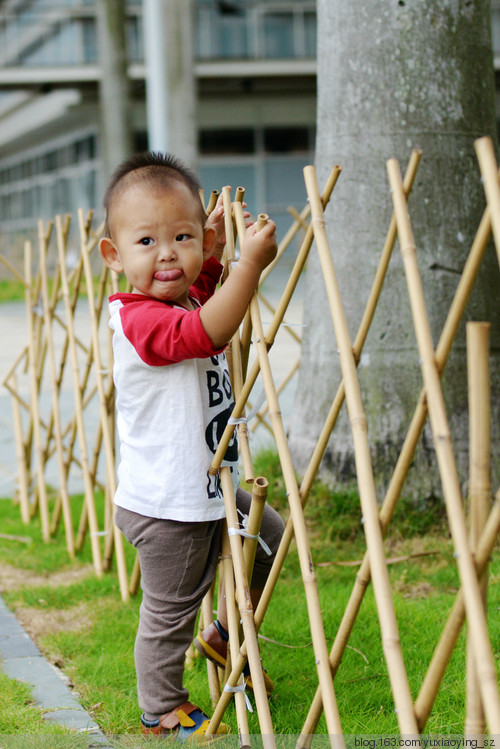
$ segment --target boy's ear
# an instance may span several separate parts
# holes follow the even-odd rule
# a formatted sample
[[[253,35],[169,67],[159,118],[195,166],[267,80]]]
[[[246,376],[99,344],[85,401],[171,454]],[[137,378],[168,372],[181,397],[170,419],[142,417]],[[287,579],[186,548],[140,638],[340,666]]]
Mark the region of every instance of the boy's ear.
[[[215,246],[216,234],[216,230],[210,227],[205,227],[203,235],[203,258],[205,262],[212,254]]]
[[[119,273],[123,271],[123,267],[115,245],[109,237],[102,237],[99,243],[99,251],[106,265],[111,269]]]

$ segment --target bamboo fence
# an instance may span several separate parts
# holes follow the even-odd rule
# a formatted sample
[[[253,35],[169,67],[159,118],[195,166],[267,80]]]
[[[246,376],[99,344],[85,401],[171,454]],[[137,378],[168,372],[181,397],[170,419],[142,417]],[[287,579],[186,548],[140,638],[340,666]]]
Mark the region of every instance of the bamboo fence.
[[[394,211],[357,336],[350,340],[323,217],[342,169],[335,165],[320,196],[313,166],[303,170],[309,204],[299,213],[292,208],[293,223],[279,245],[277,258],[261,277],[264,282],[298,234],[304,232],[301,245],[278,304],[271,303],[260,287],[227,351],[236,405],[209,470],[220,473],[226,507],[227,531],[224,536],[219,577],[227,602],[229,649],[225,674],[207,661],[209,685],[214,711],[207,733],[214,734],[231,700],[235,700],[240,746],[251,745],[243,669],[250,664],[259,724],[265,745],[273,749],[276,743],[259,653],[258,635],[294,536],[297,546],[319,684],[296,746],[310,747],[323,711],[331,746],[345,746],[334,681],[368,586],[372,582],[388,676],[401,734],[417,736],[424,730],[465,619],[474,635],[467,643],[467,715],[464,730],[469,735],[500,734],[500,698],[485,610],[488,559],[500,533],[500,488],[490,511],[489,458],[490,401],[488,371],[488,325],[471,323],[467,327],[470,423],[470,531],[467,526],[440,381],[492,232],[500,262],[500,192],[498,168],[490,139],[480,139],[475,144],[488,203],[468,256],[437,347],[432,345],[408,203],[422,153],[413,151],[403,180],[396,159],[387,164]],[[78,213],[79,250],[71,249],[69,216],[39,225],[37,263],[31,243],[26,243],[24,275],[0,258],[24,284],[28,341],[3,382],[11,393],[18,472],[17,498],[24,523],[38,515],[45,542],[63,527],[69,557],[76,556],[88,537],[95,573],[101,577],[115,561],[123,601],[137,591],[140,573],[137,558],[130,576],[127,571],[122,537],[113,524],[112,501],[116,485],[112,353],[105,304],[108,294],[118,289],[118,279],[94,259],[101,228],[92,229],[92,214]],[[431,426],[461,586],[415,700],[411,694],[396,619],[383,543],[427,417]],[[423,386],[382,505],[378,506],[357,366],[371,325],[397,238],[401,249],[420,360]],[[304,513],[308,495],[345,400],[354,440],[355,464],[367,549],[329,654]],[[288,327],[284,319],[315,241],[340,356],[342,378],[299,486],[280,410],[279,396],[296,374],[300,358],[300,337]],[[255,612],[252,607],[249,583],[267,488],[266,478],[254,476],[251,433],[262,425],[275,439],[291,513],[271,572]],[[245,535],[239,527],[230,476],[220,463],[235,428],[238,432],[244,479],[253,486],[253,502]],[[245,189],[223,189],[226,239],[224,279],[230,273],[245,226],[242,204]],[[276,384],[269,353],[280,330],[297,344],[297,357],[281,384]],[[77,518],[70,480],[76,475],[82,480],[84,501]],[[214,586],[203,603],[199,627],[213,622]],[[48,487],[47,468],[55,463],[59,480],[55,492]],[[258,379],[266,395],[264,405],[252,408]],[[73,398],[69,414],[62,397],[69,379]],[[80,334],[77,323],[82,303],[85,307],[85,335]],[[206,213],[214,209],[219,191],[211,191]],[[104,497],[104,512],[98,513],[97,492]],[[271,315],[271,321],[264,326],[261,315]]]

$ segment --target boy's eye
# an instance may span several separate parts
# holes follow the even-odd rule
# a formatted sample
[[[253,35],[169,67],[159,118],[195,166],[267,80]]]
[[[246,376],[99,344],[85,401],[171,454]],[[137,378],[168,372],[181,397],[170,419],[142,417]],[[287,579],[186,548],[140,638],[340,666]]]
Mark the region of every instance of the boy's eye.
[[[140,241],[139,243],[145,246],[148,246],[153,243],[153,241],[151,237],[143,237]]]
[[[185,241],[190,238],[189,237],[190,235],[183,233],[185,234],[178,234],[175,239],[179,242]]]

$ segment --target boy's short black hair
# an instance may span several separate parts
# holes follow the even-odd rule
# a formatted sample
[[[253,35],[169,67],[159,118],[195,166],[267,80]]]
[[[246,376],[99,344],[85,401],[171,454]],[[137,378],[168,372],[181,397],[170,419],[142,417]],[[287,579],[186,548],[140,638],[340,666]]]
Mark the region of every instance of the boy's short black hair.
[[[174,179],[186,185],[200,206],[200,220],[205,226],[206,214],[201,199],[200,192],[202,187],[197,175],[178,158],[169,154],[160,152],[144,152],[136,154],[122,163],[115,171],[112,176],[105,194],[103,202],[106,217],[105,226],[105,235],[110,237],[110,229],[109,218],[113,202],[128,188],[132,185],[141,182],[160,187],[168,188]]]

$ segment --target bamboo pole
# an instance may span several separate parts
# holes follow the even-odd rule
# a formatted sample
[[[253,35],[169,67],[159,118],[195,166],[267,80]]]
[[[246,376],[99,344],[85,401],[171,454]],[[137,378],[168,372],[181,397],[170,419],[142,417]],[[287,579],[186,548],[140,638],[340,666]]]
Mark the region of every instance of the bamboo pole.
[[[83,256],[80,252],[78,263],[75,269],[73,281],[74,285],[72,297],[66,307],[66,318],[71,321],[71,335],[68,329],[67,346],[79,346],[86,356],[83,367],[77,364],[73,372],[74,389],[79,391],[77,400],[83,418],[83,414],[97,391],[95,386],[88,392],[88,383],[92,369],[93,361],[93,354],[92,347],[83,345],[75,334],[73,322],[83,278]],[[77,422],[74,416],[68,427],[70,434],[68,445],[66,470],[68,476],[71,465],[74,461],[86,475],[85,491],[91,495],[92,504],[96,483],[97,462],[98,458],[96,451],[100,449],[101,440],[99,431],[101,427],[99,422],[94,449],[92,464],[89,459],[87,448],[85,450],[85,463],[79,462],[74,455],[74,448],[78,430]],[[76,539],[76,549],[81,550],[83,546],[88,529],[88,519],[87,515],[88,505],[87,501],[83,503]],[[61,258],[65,256],[65,243],[61,249]],[[95,537],[98,532],[97,528],[90,530]],[[85,444],[87,444],[87,439],[85,435]],[[103,563],[103,571],[105,568],[105,563]],[[85,230],[88,231],[88,223]],[[67,284],[69,289],[69,278]]]
[[[320,610],[315,576],[311,569],[311,558],[299,493],[281,417],[278,400],[269,363],[267,345],[262,326],[257,295],[255,293],[249,308],[253,328],[257,337],[256,343],[257,351],[269,406],[271,420],[273,424],[282,466],[288,466],[283,472],[288,491],[290,505],[301,563],[301,567],[311,624],[311,629],[320,684],[326,695],[329,704],[327,722],[333,734],[342,734],[334,690],[328,663],[326,644]],[[241,207],[236,204],[235,209],[237,230],[241,238],[244,229]],[[257,223],[257,231],[261,230],[266,224],[269,218],[267,214],[260,214]]]
[[[492,224],[492,228],[499,264],[500,262],[500,188],[498,178],[498,167],[496,161],[493,143],[491,137],[484,137],[476,140],[474,144],[481,172],[486,198],[491,210]]]
[[[37,359],[35,329],[33,322],[34,313],[32,296],[32,280],[31,265],[32,259],[30,242],[25,242],[25,263],[26,297],[28,332],[28,354],[30,389],[30,410],[35,450],[35,461],[37,480],[38,497],[43,539],[47,544],[50,540],[50,525],[47,496],[44,475],[44,461],[42,441],[40,429],[39,392],[40,379],[37,375]]]
[[[487,206],[475,237],[445,323],[436,351],[436,362],[441,373],[444,368],[485,252],[491,231],[490,212]],[[454,619],[459,622],[450,621],[437,649],[416,703],[415,707],[420,729],[423,730],[448,661],[459,633],[464,614],[460,593],[455,608],[456,613]],[[427,415],[426,391],[422,389],[412,421],[381,509],[380,520],[385,533],[392,516]],[[329,657],[333,671],[337,670],[365,592],[370,581],[370,570],[366,553]],[[342,382],[301,485],[300,492],[305,501],[343,400],[343,384]],[[258,631],[266,611],[293,534],[293,526],[289,520],[274,564],[255,613],[256,626]],[[377,294],[374,282],[363,320],[353,347],[355,355],[358,360],[377,300]],[[303,746],[309,745],[321,713],[321,693],[318,689],[301,736]],[[486,561],[492,551],[500,525],[500,491],[489,525],[489,546],[481,546]],[[381,285],[384,275],[383,258],[392,248],[396,234],[396,224],[393,216],[377,274]],[[413,151],[405,178],[405,191],[410,192],[421,152]],[[229,679],[229,683],[234,683],[246,663],[244,642]],[[222,713],[226,706],[221,705]],[[495,526],[494,517],[498,520]]]
[[[209,689],[212,708],[214,708],[220,698],[221,692],[217,667],[215,663],[208,659],[206,659],[207,670]],[[214,588],[214,583],[209,589],[202,602],[200,626],[202,622],[204,624],[200,627],[200,631],[213,623],[213,610]],[[222,553],[221,562],[223,563],[225,557]]]
[[[245,538],[243,549],[247,578],[251,584],[253,569],[258,540],[258,536],[260,532],[262,519],[267,497],[269,483],[267,479],[263,477],[257,477],[254,482],[252,492],[252,499],[249,512],[246,530],[249,536]]]
[[[84,487],[84,499],[86,507],[85,524],[88,520],[90,527],[90,541],[94,568],[97,576],[101,577],[103,573],[102,558],[98,535],[99,529],[95,504],[93,485],[91,478],[89,466],[87,442],[83,417],[82,392],[80,385],[79,366],[74,331],[74,322],[64,252],[64,231],[60,216],[56,218],[56,229],[58,240],[59,265],[61,269],[61,281],[62,295],[66,313],[66,323],[68,328],[69,344],[73,382],[73,391],[75,402],[74,415],[80,450],[80,457]],[[81,521],[76,546],[80,549],[79,540],[82,529]]]
[[[419,725],[422,731],[431,712],[433,703],[452,653],[458,639],[466,614],[463,588],[457,595],[434,653],[417,698],[415,702],[415,711]],[[493,506],[484,529],[480,537],[475,558],[476,573],[481,576],[486,568],[500,531],[500,489],[498,489]]]
[[[335,676],[348,641],[365,592],[371,579],[368,553],[366,552],[353,589],[330,654],[330,662]],[[382,288],[396,237],[396,222],[393,214],[375,277],[353,347],[354,359],[358,362],[369,330]],[[405,467],[395,473],[399,481],[392,480],[382,508],[381,515],[382,530],[384,534],[391,518],[419,436],[425,420],[426,410],[424,393],[420,400],[422,414],[408,434],[414,437],[411,441],[407,438],[400,457],[400,463]],[[333,401],[328,415],[302,481],[300,491],[305,503],[345,397],[344,381],[342,380]],[[322,708],[321,693],[317,690],[305,723],[298,741],[298,746],[306,747],[310,745],[320,717]],[[404,187],[407,196],[411,190],[421,156],[421,151],[413,150],[405,177]],[[291,533],[287,524],[282,542],[290,545]]]
[[[267,335],[266,348],[271,346],[290,299],[295,289],[308,256],[313,238],[312,228],[310,226],[300,249],[275,316]],[[257,632],[261,625],[275,586],[288,549],[282,543],[279,550],[255,613],[255,624]],[[244,389],[233,411],[233,416],[239,415],[255,382],[260,369],[260,362],[257,357],[250,374],[245,381]],[[246,642],[243,641],[238,658],[234,664],[227,682],[229,686],[235,686],[240,675],[247,661],[247,653]],[[332,170],[327,181],[322,198],[322,204],[326,206],[340,174],[341,168],[336,165]],[[228,693],[223,693],[213,715],[211,728],[218,726],[229,703],[229,697]],[[227,440],[224,449],[219,448],[221,454],[214,457],[210,471],[216,473],[221,460],[232,434],[232,429],[230,424],[222,437]],[[337,734],[332,734],[332,743],[343,747],[343,739],[337,739],[338,735],[342,736],[340,721],[338,721],[339,727]],[[284,552],[279,559],[280,550]]]
[[[222,560],[224,587],[226,599],[226,605],[229,637],[227,655],[227,666],[229,667],[231,660],[231,651],[239,652],[239,644],[240,630],[235,588],[232,559],[227,523],[223,523]],[[240,677],[234,696],[237,719],[239,744],[240,747],[249,747],[251,743],[245,695],[243,678]]]
[[[12,398],[13,414],[13,421],[15,441],[18,476],[18,493],[21,511],[21,516],[23,523],[29,524],[31,518],[29,502],[28,479],[28,474],[26,464],[26,452],[23,438],[22,421],[20,406],[18,399],[14,397]],[[12,388],[17,392],[17,379],[14,372],[10,378]]]
[[[46,342],[43,333],[43,320],[40,311],[40,286],[41,282],[40,269],[38,269],[35,281],[32,285],[32,293],[29,298],[25,296],[26,300],[27,315],[31,315],[32,328],[28,338],[33,347],[33,363],[36,398],[40,399],[43,372],[46,350]],[[49,433],[50,423],[45,423],[41,418],[39,404],[37,402],[37,411],[40,424],[35,424],[35,415],[30,405],[27,435],[27,455],[30,462],[33,449],[37,450],[36,443],[35,430],[39,431],[41,463],[42,469],[44,471],[46,458],[45,449],[42,444],[42,435],[39,427],[44,428],[47,436]],[[39,487],[34,474],[33,481],[36,487],[33,505],[33,516],[40,508]],[[37,460],[35,459],[34,473],[38,474]],[[26,363],[28,373],[31,367],[28,359]]]
[[[363,409],[354,356],[324,224],[323,213],[314,167],[310,166],[303,169],[311,209],[312,223],[334,326],[345,390],[345,395],[352,431],[359,491],[375,598],[382,635],[382,641],[400,728],[402,734],[418,734],[418,730],[406,670],[404,664],[385,556],[367,434],[366,420]]]
[[[114,386],[112,375],[112,358],[111,331],[108,326],[107,342],[108,346],[108,365],[106,369],[101,362],[96,379],[101,381],[101,389],[104,400],[105,407],[100,413],[106,412],[109,434],[109,441],[114,447],[115,439]],[[104,570],[111,569],[115,537],[113,530],[113,496],[110,489],[109,482],[106,482],[105,501],[105,520],[104,531],[105,535],[104,552]],[[107,282],[109,270],[104,264],[101,274],[95,302],[95,325],[97,329],[100,325],[104,303],[107,297]],[[94,484],[97,472],[99,454],[94,450],[94,456],[92,472]],[[101,418],[99,425],[97,439],[100,447],[104,439],[104,431]],[[87,249],[87,255],[93,248],[92,243]],[[100,399],[101,395],[98,384],[96,390]],[[90,353],[93,359],[93,348]]]
[[[259,290],[258,295],[259,299],[268,310],[274,316],[276,312],[276,308],[269,302]],[[286,327],[285,328],[289,335],[293,338],[296,343],[301,344],[301,338],[296,332],[292,330],[290,326],[289,326],[284,319],[282,324]]]
[[[58,392],[61,386],[70,348],[70,336],[67,323],[56,313],[55,304],[62,294],[59,286],[62,273],[66,274],[68,286],[73,286],[72,297],[69,306],[73,320],[77,304],[82,270],[82,262],[80,257],[76,266],[68,276],[66,265],[67,244],[71,220],[71,215],[66,215],[63,223],[61,218],[55,219],[61,229],[56,232],[56,243],[61,246],[60,256],[64,258],[64,268],[61,267],[60,258],[57,267],[57,296],[53,297],[52,311],[54,320],[58,322],[65,334],[61,351],[58,381]],[[60,480],[67,484],[68,478],[72,463],[75,462],[81,466],[74,456],[74,448],[77,435],[76,423],[73,417],[64,431],[65,438],[69,435],[66,445],[66,456],[64,462],[64,477]],[[52,528],[54,532],[58,525],[61,506],[59,501],[53,516]],[[88,350],[75,334],[74,344],[88,354]],[[82,549],[79,543],[79,535],[77,534],[75,542],[75,547],[78,552]],[[65,304],[65,313],[67,318],[67,308]],[[84,501],[84,510],[86,505]]]
[[[56,357],[52,332],[52,321],[48,289],[47,266],[47,256],[48,238],[43,229],[43,223],[39,221],[39,254],[40,262],[42,299],[44,314],[45,334],[47,342],[52,400],[52,416],[54,435],[56,446],[56,454],[60,481],[59,494],[64,520],[66,544],[70,558],[74,558],[75,554],[72,515],[65,474],[64,448],[61,429],[61,417],[59,403],[59,392],[60,384],[56,364]]]
[[[136,594],[139,588],[140,581],[141,575],[140,563],[138,553],[136,555],[132,572],[130,579],[130,583],[129,590],[132,596]]]
[[[307,204],[300,214],[294,215],[289,207],[288,211],[294,216],[295,220],[279,243],[276,256],[272,263],[263,270],[260,279],[260,286],[265,281],[276,265],[300,229],[304,227],[307,232],[307,227],[305,220],[311,211]],[[248,311],[243,323],[241,338],[243,372],[246,377],[248,362],[251,339],[251,320]]]
[[[59,278],[59,268],[56,264],[50,300],[47,292],[46,298],[47,304],[44,303],[43,287],[43,275],[40,251],[42,241],[48,252],[53,231],[53,221],[48,221],[45,237],[43,231],[43,221],[38,221],[39,266],[37,282],[38,288],[37,321],[38,325],[37,338],[39,346],[39,377],[40,387],[47,367],[46,362],[49,352],[49,340],[52,336],[52,319],[57,319],[55,310],[58,300]],[[57,448],[54,444],[55,439],[54,430],[54,408],[50,412],[48,425],[45,436],[44,465],[48,462]],[[50,322],[47,330],[45,311],[47,305],[47,318]],[[55,508],[57,513],[57,506],[60,500],[56,500]],[[58,389],[56,384],[55,389],[56,394]]]
[[[27,367],[26,363],[28,356],[28,350],[27,345],[16,358],[10,369],[8,371],[2,383],[2,385],[6,387],[10,390],[11,394],[18,398],[21,403],[22,399],[20,397],[18,392],[9,385],[9,381],[15,373],[20,366],[23,360],[25,360],[25,367]],[[25,289],[26,292],[26,286]]]
[[[238,329],[232,337],[230,345],[231,357],[231,378],[235,399],[239,396],[243,387],[243,372],[241,344]],[[242,460],[245,479],[246,483],[253,483],[255,477],[248,439],[248,429],[243,409],[242,415],[238,422],[238,438],[240,454]],[[234,221],[240,237],[240,243],[245,230],[245,225],[242,206],[244,190],[240,186],[237,190],[237,199],[234,206]],[[227,188],[223,188],[226,238],[229,231],[233,238],[233,227],[230,214],[231,210],[230,194]],[[229,252],[234,255],[234,238],[229,247]],[[231,273],[231,261],[229,256],[228,272]]]
[[[260,213],[258,216],[256,230],[257,232],[261,230],[265,227],[269,219],[269,218],[268,214],[264,213]]]
[[[105,564],[105,569],[111,569],[115,537],[113,529],[114,519],[114,495],[112,495],[108,482],[106,482],[106,492],[105,496],[106,502],[106,523],[105,528],[106,532],[104,556]],[[114,446],[116,438],[115,430],[114,389],[114,383],[111,376],[106,392],[106,401],[108,405],[108,419],[110,435],[110,440]],[[102,427],[100,427],[100,440],[103,441],[103,436]],[[96,452],[95,473],[97,470],[97,461],[98,455]],[[137,560],[138,556],[136,552]]]
[[[460,486],[456,469],[438,370],[435,361],[434,352],[417,261],[415,244],[397,160],[391,158],[387,165],[400,241],[421,362],[423,378],[426,391],[431,425],[451,532],[458,557],[458,569],[462,584],[469,623],[474,632],[473,645],[483,703],[491,733],[500,733],[500,701],[497,684],[497,678],[479,586],[467,539],[467,534],[463,512]]]
[[[385,279],[397,234],[397,229],[394,214],[392,216],[377,269],[361,321],[353,345],[353,352],[356,363],[358,363],[372,322]],[[337,419],[340,409],[345,397],[345,387],[342,379],[336,394],[307,469],[301,484],[301,496],[307,497]],[[405,193],[408,197],[412,189],[422,154],[421,149],[413,149],[408,164],[404,180],[404,187]]]
[[[469,254],[436,349],[436,363],[440,373],[444,370],[450,351],[488,244],[491,228],[488,208],[486,208]],[[395,509],[399,496],[427,417],[427,405],[425,388],[420,394],[414,414],[381,508],[380,517],[382,530],[385,535]],[[348,605],[345,611],[330,654],[330,661],[335,675],[349,638],[365,592],[370,582],[370,570],[367,552],[358,572]],[[341,390],[343,383],[341,383],[317,446],[304,476],[301,486],[301,494],[306,500],[329,436],[332,430],[341,406],[343,396]],[[438,657],[429,677],[429,684],[433,685],[430,689],[426,688],[425,705],[420,712],[419,727],[423,730],[429,711],[436,694],[446,666],[441,670],[444,659]],[[312,704],[299,742],[300,746],[309,746],[321,713],[321,694],[317,692]],[[357,349],[355,341],[353,348],[356,357]],[[391,222],[396,230],[394,216]],[[286,540],[287,527],[282,542]]]
[[[80,232],[81,247],[88,299],[95,373],[99,397],[100,418],[102,423],[106,462],[107,476],[107,483],[111,495],[114,496],[116,489],[116,482],[114,456],[114,444],[111,433],[106,405],[106,397],[102,373],[102,366],[93,287],[93,279],[89,256],[87,235],[82,210],[78,212]],[[130,597],[124,550],[123,538],[120,532],[113,521],[113,530],[119,583],[122,600],[127,603]]]
[[[334,737],[343,735],[329,664],[318,593],[317,582],[311,557],[307,531],[294,469],[289,450],[270,368],[266,342],[262,328],[257,298],[253,297],[251,304],[252,321],[256,337],[256,346],[269,407],[270,416],[274,431],[288,497],[306,597],[315,657],[320,686],[323,696],[328,732]]]
[[[231,194],[231,188],[225,185],[222,189],[222,196],[224,211],[224,220],[226,244],[225,247],[225,265],[223,281],[230,271],[230,264],[235,261],[235,241],[232,215]]]
[[[274,317],[267,332],[266,343],[268,350],[272,345],[287,308],[298,282],[308,256],[313,240],[312,226],[310,227],[303,242]],[[242,391],[236,401],[231,417],[234,421],[240,417],[260,371],[260,363],[258,357],[252,366],[250,373],[246,377]],[[217,473],[234,431],[234,423],[228,423],[219,443],[219,445],[211,465],[210,472],[213,476]],[[324,205],[328,203],[341,171],[340,167],[335,166],[330,173],[322,198]]]
[[[301,357],[299,356],[294,364],[285,377],[280,383],[277,388],[277,394],[279,397],[298,370],[300,365]],[[255,414],[256,423],[249,429],[253,433],[259,425],[265,426],[272,435],[272,428],[266,420],[266,415],[268,411],[267,403],[262,409]],[[247,403],[251,408],[251,402]]]
[[[0,262],[15,276],[18,281],[24,285],[26,290],[26,281],[21,274],[4,255],[0,253]]]
[[[210,215],[214,209],[218,199],[219,195],[220,194],[218,190],[212,190],[210,194],[208,205],[207,204],[206,211],[207,215]]]
[[[236,591],[240,616],[248,652],[248,660],[250,668],[255,699],[264,746],[272,749],[276,746],[272,721],[270,713],[255,627],[249,586],[245,568],[242,545],[238,536],[238,520],[230,470],[227,466],[221,468],[220,474],[226,512],[230,545],[235,577]],[[214,715],[207,729],[207,736],[213,735],[218,725],[214,725]]]
[[[271,264],[265,268],[261,275],[261,284],[267,278],[281,258],[291,242],[302,227],[307,233],[308,226],[303,224],[310,215],[310,206],[307,204],[292,224],[278,245],[277,255]],[[335,165],[334,169],[335,173],[340,173],[340,167]]]
[[[472,554],[476,553],[478,541],[488,519],[491,494],[490,475],[490,405],[489,344],[490,324],[468,322],[466,328],[469,393],[469,491],[470,541]],[[485,719],[478,681],[477,671],[472,649],[471,639],[474,635],[469,628],[467,647],[467,677],[465,734],[477,737],[485,733]],[[487,568],[480,577],[480,586],[483,603],[486,612],[487,584]]]

